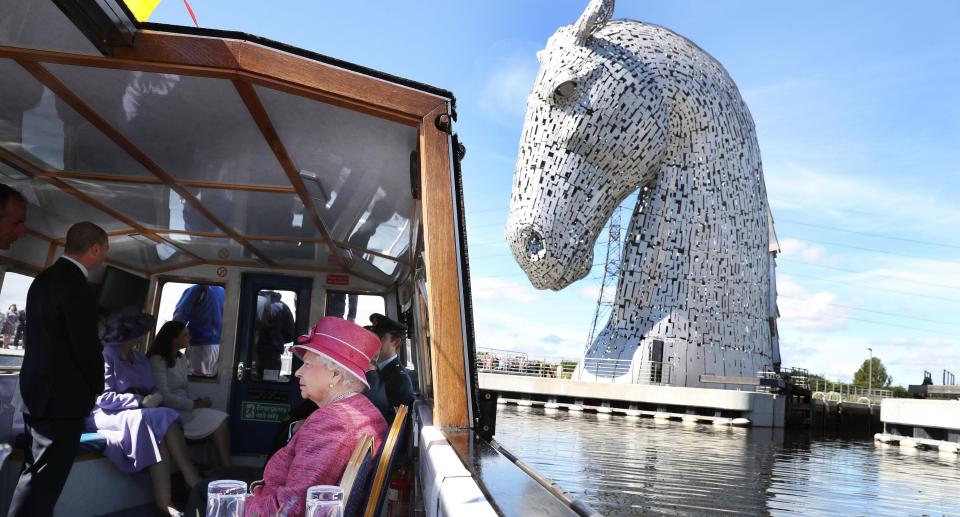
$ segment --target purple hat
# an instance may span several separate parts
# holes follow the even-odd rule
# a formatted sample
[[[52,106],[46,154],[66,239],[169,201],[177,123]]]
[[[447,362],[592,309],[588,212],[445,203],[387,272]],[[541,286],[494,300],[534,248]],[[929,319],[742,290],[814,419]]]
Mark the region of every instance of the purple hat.
[[[352,374],[366,386],[370,387],[365,376],[365,372],[373,357],[379,352],[381,345],[380,340],[376,335],[352,322],[336,317],[322,317],[308,334],[298,338],[293,350],[301,359],[306,351],[312,352],[322,356],[336,363]]]
[[[101,341],[106,345],[118,345],[142,337],[154,326],[155,320],[153,316],[131,308],[118,310],[106,318],[101,328],[100,335]]]

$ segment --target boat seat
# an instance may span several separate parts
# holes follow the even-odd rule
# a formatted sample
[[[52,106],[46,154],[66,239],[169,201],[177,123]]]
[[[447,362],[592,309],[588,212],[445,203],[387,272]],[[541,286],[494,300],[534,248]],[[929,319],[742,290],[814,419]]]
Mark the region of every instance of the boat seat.
[[[106,445],[106,439],[102,434],[94,432],[84,432],[81,436],[76,456],[100,455],[104,452]],[[17,458],[21,458],[24,450],[26,441],[24,432],[17,435],[12,444]]]
[[[106,445],[106,438],[101,434],[94,432],[86,432],[81,435],[80,443],[78,449],[77,456],[80,456],[90,454],[101,454],[104,452]]]

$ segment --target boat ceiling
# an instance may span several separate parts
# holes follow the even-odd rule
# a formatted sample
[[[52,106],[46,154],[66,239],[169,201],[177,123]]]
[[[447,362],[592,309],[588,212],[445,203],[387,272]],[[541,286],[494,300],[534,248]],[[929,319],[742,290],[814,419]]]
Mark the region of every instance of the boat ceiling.
[[[111,233],[111,259],[118,265],[147,274],[207,263],[350,273],[387,287],[408,269],[418,216],[411,190],[411,154],[418,149],[418,127],[397,115],[378,116],[377,107],[326,102],[329,93],[205,67],[179,66],[176,72],[126,59],[105,57],[50,0],[0,0],[0,179],[23,193],[29,199],[28,234],[3,254],[20,261],[51,259],[71,223],[89,219]],[[448,100],[427,91],[437,103]],[[274,50],[272,54],[283,58],[289,53]]]

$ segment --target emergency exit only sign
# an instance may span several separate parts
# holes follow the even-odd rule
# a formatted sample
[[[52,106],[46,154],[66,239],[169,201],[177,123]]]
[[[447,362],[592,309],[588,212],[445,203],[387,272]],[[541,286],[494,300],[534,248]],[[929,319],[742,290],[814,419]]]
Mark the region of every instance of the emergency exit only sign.
[[[345,274],[327,274],[326,277],[326,284],[329,285],[343,285],[341,286],[349,285],[350,280],[350,276]]]

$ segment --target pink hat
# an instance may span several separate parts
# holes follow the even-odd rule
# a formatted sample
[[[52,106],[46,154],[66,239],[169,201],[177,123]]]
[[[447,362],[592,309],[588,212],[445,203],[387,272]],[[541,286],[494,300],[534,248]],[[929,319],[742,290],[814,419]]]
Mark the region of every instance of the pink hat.
[[[364,373],[372,360],[379,352],[381,345],[380,339],[373,333],[349,321],[335,317],[322,317],[307,335],[300,336],[292,349],[302,360],[304,351],[312,352],[331,360],[353,374],[367,386],[369,387]]]

